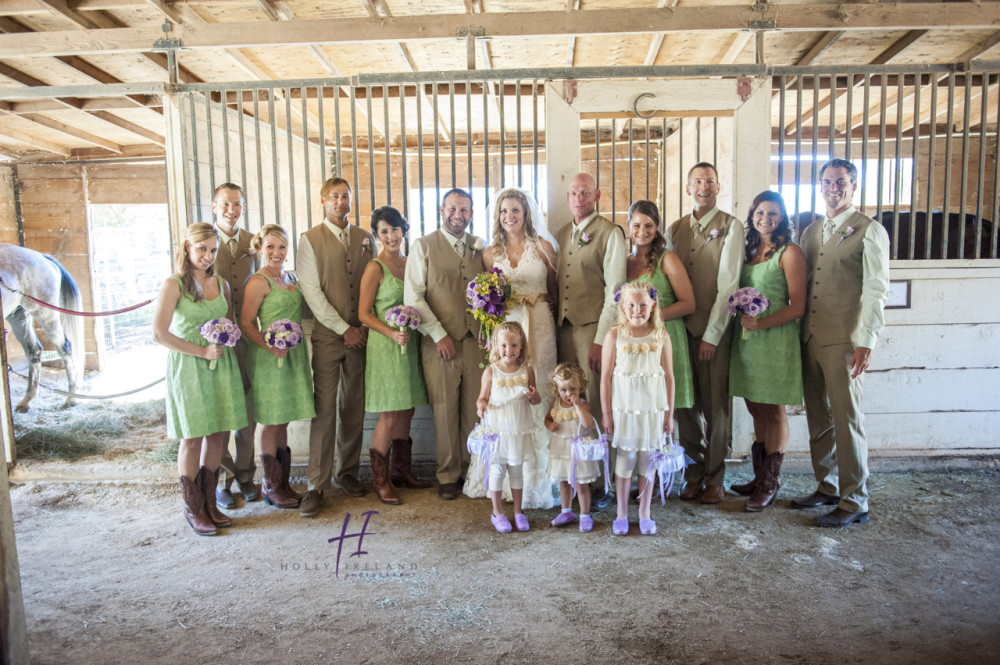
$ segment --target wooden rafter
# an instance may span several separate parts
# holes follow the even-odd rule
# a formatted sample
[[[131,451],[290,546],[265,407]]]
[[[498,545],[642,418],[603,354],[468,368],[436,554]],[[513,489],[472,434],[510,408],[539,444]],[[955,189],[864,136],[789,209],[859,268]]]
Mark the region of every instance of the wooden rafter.
[[[666,33],[656,33],[653,37],[648,50],[644,64],[648,66],[654,65],[662,45]],[[658,0],[657,9],[669,8],[675,8],[678,4],[680,0]]]
[[[967,63],[981,55],[987,51],[1000,44],[1000,30],[989,36],[987,39],[972,47],[957,57],[956,61],[962,63]]]

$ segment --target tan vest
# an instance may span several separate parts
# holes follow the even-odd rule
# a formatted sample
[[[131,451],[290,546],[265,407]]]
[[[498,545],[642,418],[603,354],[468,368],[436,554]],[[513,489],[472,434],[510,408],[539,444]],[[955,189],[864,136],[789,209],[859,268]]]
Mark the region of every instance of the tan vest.
[[[732,224],[742,224],[741,221],[729,214],[719,210],[709,224],[699,233],[691,228],[691,214],[687,215],[672,224],[668,231],[674,244],[674,250],[683,263],[691,281],[696,305],[695,311],[685,317],[685,326],[693,336],[700,337],[704,334],[710,315],[718,294],[718,277],[724,240]],[[718,232],[717,236],[709,241],[710,234],[714,230]]]
[[[328,301],[346,322],[354,328],[361,325],[358,315],[358,308],[361,279],[366,266],[374,257],[375,240],[370,233],[354,225],[349,225],[347,230],[350,234],[350,250],[346,252],[342,244],[326,226],[322,224],[308,230],[303,234],[309,242],[314,252],[320,287]],[[316,320],[313,337],[326,336],[337,338],[341,337]]]
[[[220,243],[215,264],[216,273],[229,283],[232,298],[234,313],[237,323],[240,318],[246,283],[251,275],[259,269],[261,261],[260,254],[250,254],[250,244],[253,234],[243,229],[238,229],[237,236],[237,249],[235,256],[230,252],[228,244],[220,232]]]
[[[598,322],[604,306],[604,292],[606,284],[604,277],[604,260],[610,233],[622,232],[620,228],[599,214],[588,223],[585,231],[592,239],[582,246],[571,241],[574,223],[565,224],[555,235],[559,246],[558,269],[558,326],[566,322],[578,326]]]
[[[478,238],[467,232],[464,237],[465,249],[460,257],[445,236],[446,231],[440,230],[420,240],[426,244],[427,268],[425,300],[452,340],[460,340],[468,334],[479,336],[480,325],[468,311],[465,296],[468,283],[485,270],[482,258],[482,251],[472,249]]]
[[[813,335],[822,346],[852,342],[852,336],[860,323],[863,275],[863,240],[867,228],[874,220],[858,212],[851,216],[834,232],[826,243],[822,243],[822,228],[826,219],[817,220],[802,233],[800,245],[808,263],[808,284],[806,309],[801,328],[802,340],[807,341]],[[843,237],[839,234],[849,226],[855,230],[850,236]]]

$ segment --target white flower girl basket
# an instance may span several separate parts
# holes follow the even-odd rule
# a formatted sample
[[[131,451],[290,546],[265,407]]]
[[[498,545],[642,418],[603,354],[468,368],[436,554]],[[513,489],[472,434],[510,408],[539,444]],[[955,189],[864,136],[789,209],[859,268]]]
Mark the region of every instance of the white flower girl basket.
[[[483,421],[474,427],[467,440],[467,448],[471,455],[479,456],[481,463],[484,483],[486,492],[489,492],[489,468],[497,453],[499,442],[499,435],[491,430]]]
[[[661,504],[665,504],[665,495],[670,493],[676,474],[682,471],[686,466],[692,462],[685,454],[682,448],[673,441],[672,437],[664,433],[661,438],[660,445],[660,450],[651,453],[645,475],[647,480],[645,491],[652,491],[655,476],[659,475]]]
[[[609,491],[609,460],[607,435],[601,430],[595,419],[594,426],[598,433],[598,439],[588,438],[582,435],[583,427],[579,424],[577,434],[573,439],[571,445],[570,472],[569,484],[573,488],[574,496],[576,491],[576,471],[577,463],[583,461],[603,461],[605,487],[605,491]]]

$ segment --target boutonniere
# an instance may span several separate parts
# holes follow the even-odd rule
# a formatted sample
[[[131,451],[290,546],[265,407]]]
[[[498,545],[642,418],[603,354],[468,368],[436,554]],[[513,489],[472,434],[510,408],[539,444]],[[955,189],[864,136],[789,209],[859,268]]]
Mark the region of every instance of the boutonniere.
[[[713,229],[708,230],[703,234],[706,239],[703,245],[703,249],[710,242],[715,239],[719,237],[720,233],[718,229],[713,228]]]
[[[472,246],[472,258],[474,259],[483,251],[484,247],[482,239],[477,237],[474,242]]]
[[[848,226],[845,230],[839,232],[841,237],[835,247],[839,247],[842,242],[848,237],[854,234],[855,230],[852,226]]]
[[[578,247],[582,247],[588,244],[593,238],[587,232],[583,232],[579,238],[577,242]]]
[[[241,255],[237,258],[237,262],[241,261],[245,259],[250,258],[257,254],[257,251],[253,247],[249,247],[246,252]]]
[[[362,241],[362,252],[371,251],[371,237],[365,237]]]

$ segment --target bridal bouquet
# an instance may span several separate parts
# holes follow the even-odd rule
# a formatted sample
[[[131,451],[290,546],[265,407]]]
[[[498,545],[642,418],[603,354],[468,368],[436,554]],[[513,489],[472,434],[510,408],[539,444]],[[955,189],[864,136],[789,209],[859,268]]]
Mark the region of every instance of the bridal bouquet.
[[[467,286],[466,298],[469,305],[468,310],[481,325],[481,329],[478,340],[481,347],[485,349],[489,348],[489,339],[494,327],[505,321],[512,300],[516,295],[503,272],[498,268],[494,267],[488,271],[478,274]]]
[[[730,314],[735,315],[747,315],[756,317],[769,309],[770,305],[770,301],[756,289],[752,287],[742,287],[730,296],[728,306]],[[748,332],[746,328],[742,328],[742,339],[746,340],[748,337]]]
[[[263,338],[266,345],[271,348],[284,349],[290,350],[296,347],[303,339],[301,328],[299,324],[288,319],[281,319],[270,323],[265,329],[263,333]],[[278,358],[278,367],[282,368],[284,358]]]
[[[241,336],[240,330],[236,324],[227,318],[209,320],[201,325],[199,329],[200,334],[211,344],[220,344],[229,347],[235,347]],[[214,370],[217,364],[217,359],[210,360],[209,369]]]
[[[397,328],[401,331],[413,330],[417,329],[421,321],[420,313],[417,309],[411,306],[398,305],[387,310],[384,318],[389,326]],[[401,347],[401,354],[406,354],[406,344]]]

